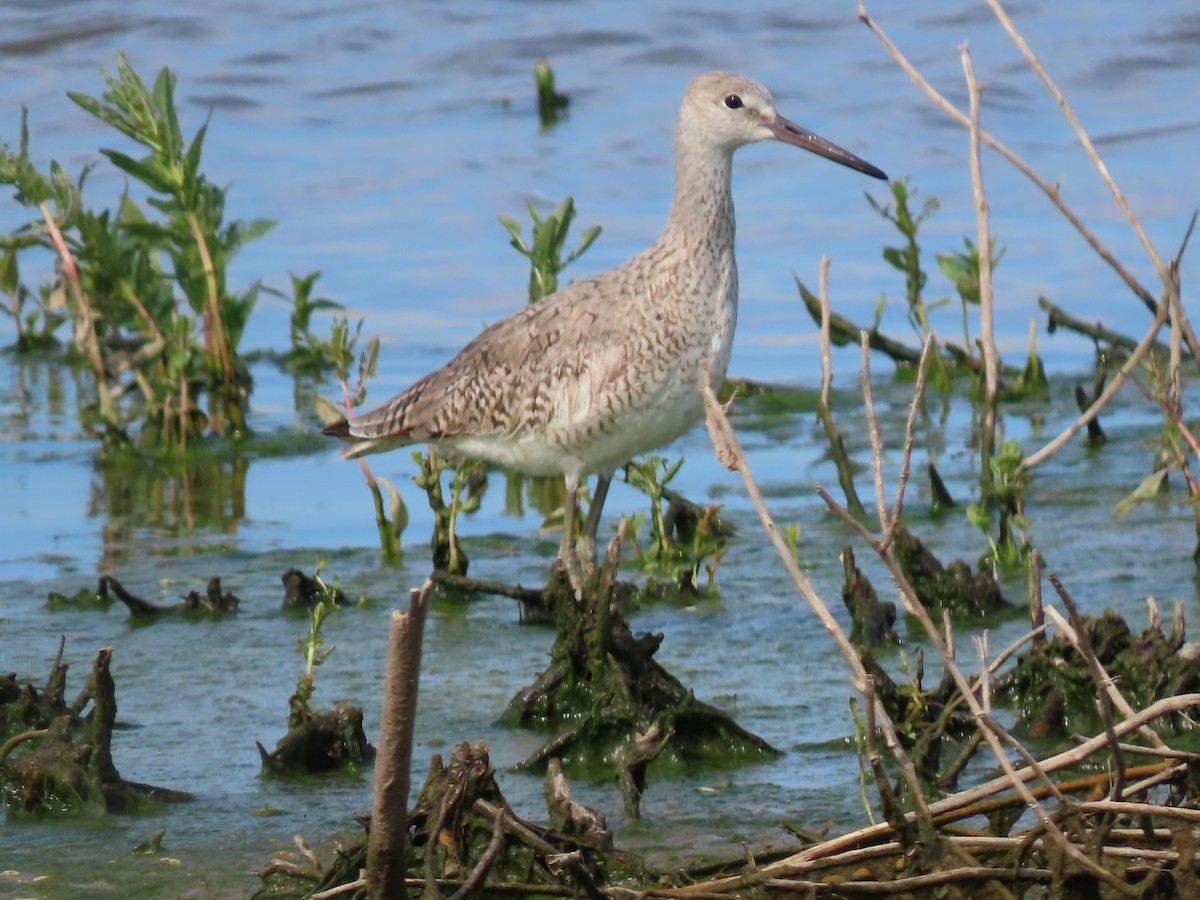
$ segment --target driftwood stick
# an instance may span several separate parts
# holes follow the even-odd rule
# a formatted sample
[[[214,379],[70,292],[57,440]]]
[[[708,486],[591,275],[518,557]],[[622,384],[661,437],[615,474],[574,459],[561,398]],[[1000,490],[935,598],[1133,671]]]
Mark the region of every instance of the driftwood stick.
[[[1124,334],[1107,329],[1098,323],[1087,322],[1070,314],[1042,295],[1038,300],[1038,305],[1047,315],[1047,331],[1052,332],[1061,327],[1089,338],[1098,343],[1103,343],[1127,351],[1133,351],[1137,346],[1137,341]],[[1162,349],[1161,345],[1156,343],[1156,347]]]
[[[393,610],[389,638],[377,757],[375,765],[371,828],[368,837],[366,879],[369,897],[375,900],[406,897],[406,851],[411,755],[424,625],[433,583],[426,581],[422,588],[411,590],[408,613]]]
[[[435,568],[428,577],[431,582],[455,589],[473,593],[508,597],[535,606],[543,606],[545,602],[543,590],[523,587],[522,585],[491,580],[479,579]]]
[[[488,846],[467,878],[455,893],[451,896],[451,900],[464,900],[483,884],[496,858],[504,844],[505,832],[505,820],[506,816],[504,810],[500,810],[495,819],[492,836]]]

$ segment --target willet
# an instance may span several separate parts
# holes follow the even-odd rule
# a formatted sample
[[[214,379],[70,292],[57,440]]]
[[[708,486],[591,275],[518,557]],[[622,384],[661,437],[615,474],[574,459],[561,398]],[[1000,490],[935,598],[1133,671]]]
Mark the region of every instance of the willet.
[[[571,284],[488,327],[450,361],[376,409],[329,426],[323,432],[356,441],[342,456],[351,458],[418,442],[434,442],[462,457],[480,459],[532,475],[563,475],[567,489],[560,554],[578,590],[579,563],[573,536],[580,479],[595,472],[598,481],[578,545],[586,557],[594,558],[596,529],[609,483],[616,469],[635,456],[672,442],[704,416],[700,391],[705,365],[717,387],[723,382],[730,357],[738,298],[731,172],[733,151],[744,145],[773,139],[794,145],[883,180],[883,171],[779,115],[766,88],[736,73],[712,72],[695,77],[684,94],[675,131],[675,194],[665,228],[656,243],[612,270]]]

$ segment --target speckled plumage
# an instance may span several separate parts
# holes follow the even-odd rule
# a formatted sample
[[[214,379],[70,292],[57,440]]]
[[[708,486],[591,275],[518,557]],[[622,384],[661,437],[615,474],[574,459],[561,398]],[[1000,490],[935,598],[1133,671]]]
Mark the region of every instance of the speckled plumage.
[[[482,459],[534,475],[564,474],[572,500],[580,478],[595,471],[606,481],[628,459],[673,441],[703,417],[699,390],[704,363],[718,386],[726,375],[737,316],[738,282],[734,251],[735,221],[731,187],[732,153],[741,145],[772,138],[795,144],[882,179],[882,171],[779,117],[765,87],[731,73],[711,72],[694,78],[684,95],[675,133],[675,196],[663,233],[653,245],[614,269],[570,285],[491,325],[450,361],[380,407],[326,430],[356,440],[344,456],[354,457],[410,443],[433,441],[466,457]]]

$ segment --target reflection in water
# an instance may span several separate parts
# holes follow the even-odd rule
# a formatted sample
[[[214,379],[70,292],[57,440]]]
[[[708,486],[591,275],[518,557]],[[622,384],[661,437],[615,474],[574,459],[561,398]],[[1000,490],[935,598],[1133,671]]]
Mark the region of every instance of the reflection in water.
[[[526,511],[526,504],[546,519],[556,512],[560,514],[565,501],[565,484],[561,476],[526,476],[516,472],[505,471],[504,515],[520,518],[524,516]]]
[[[22,355],[6,352],[13,364],[10,370],[11,380],[5,388],[0,390],[0,407],[5,412],[1,420],[9,432],[29,428],[33,423],[34,414],[44,415],[52,422],[63,421],[67,395],[63,375],[73,372],[69,367],[52,363],[46,365],[39,354]]]
[[[194,458],[151,462],[134,458],[119,461],[103,460],[95,465],[87,512],[90,517],[103,518],[101,570],[139,558],[138,539],[146,530],[158,537],[183,536],[203,532],[234,535],[245,516],[245,488],[250,459],[241,454],[216,458]],[[196,553],[196,545],[185,543],[175,546],[173,553]]]

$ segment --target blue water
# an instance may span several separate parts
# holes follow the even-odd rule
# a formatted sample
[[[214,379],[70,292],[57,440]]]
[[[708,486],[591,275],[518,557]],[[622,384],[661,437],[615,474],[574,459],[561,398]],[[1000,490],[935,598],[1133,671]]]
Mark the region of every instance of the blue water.
[[[952,292],[932,260],[976,233],[964,133],[931,107],[855,18],[852,4],[803,11],[784,4],[417,3],[326,6],[267,3],[209,5],[202,13],[167,4],[0,4],[0,142],[16,145],[20,105],[28,106],[33,157],[77,171],[108,145],[129,149],[64,97],[68,89],[98,94],[120,48],[144,77],[170,65],[188,134],[211,116],[205,156],[208,176],[229,187],[229,216],[278,218],[276,229],[236,257],[230,281],[286,287],[288,274],[322,270],[319,293],[338,300],[385,342],[371,400],[381,401],[448,357],[483,326],[523,304],[527,272],[495,218],[575,197],[578,228],[601,223],[604,235],[567,274],[589,275],[624,259],[656,237],[671,196],[671,131],[679,97],[689,77],[710,67],[743,71],[771,86],[781,112],[941,200],[922,233],[932,299]],[[318,562],[370,604],[336,614],[327,629],[337,649],[318,675],[318,702],[362,703],[373,731],[388,613],[426,573],[429,519],[403,451],[374,464],[403,490],[413,516],[401,569],[380,569],[370,504],[357,466],[336,461],[333,448],[275,457],[251,450],[242,505],[200,501],[176,478],[115,484],[94,465],[95,443],[78,429],[76,377],[55,367],[0,361],[0,666],[40,684],[63,633],[76,691],[99,646],[113,646],[121,718],[142,727],[119,733],[115,760],[124,777],[197,792],[200,802],[153,817],[95,824],[0,822],[1,869],[52,876],[38,886],[0,875],[0,894],[73,896],[107,892],[237,897],[255,886],[254,869],[298,832],[313,840],[343,828],[370,802],[368,777],[298,785],[259,780],[255,739],[269,744],[282,733],[287,697],[301,664],[293,642],[305,623],[278,613],[281,571]],[[722,502],[741,532],[719,569],[720,600],[642,610],[633,627],[667,632],[659,658],[680,678],[788,753],[779,762],[731,772],[652,775],[646,825],[624,834],[634,846],[661,851],[773,840],[778,818],[850,827],[860,821],[844,669],[763,544],[739,482],[716,463],[699,428],[670,450],[688,456],[678,486],[694,498]],[[1141,5],[1023,4],[1015,20],[1067,95],[1162,256],[1172,256],[1197,200],[1193,153],[1200,127],[1200,20],[1188,2]],[[793,275],[815,287],[820,256],[830,254],[833,308],[864,324],[886,293],[885,329],[906,338],[901,281],[879,255],[897,237],[861,196],[887,197],[881,184],[780,145],[740,150],[736,167],[742,307],[732,374],[813,388],[820,382],[814,327],[797,301]],[[1108,512],[1149,470],[1160,418],[1131,388],[1105,423],[1118,446],[1093,454],[1074,444],[1039,471],[1028,509],[1036,543],[1088,611],[1118,606],[1140,626],[1146,593],[1198,614],[1190,510],[1167,499],[1113,528]],[[889,35],[956,104],[966,105],[958,46],[966,40],[985,93],[984,124],[1060,189],[1079,214],[1156,296],[1154,271],[1061,117],[983,5],[942,1],[913,14],[895,3],[868,7]],[[540,818],[540,781],[502,771],[535,747],[536,737],[492,725],[510,696],[545,665],[550,633],[520,626],[510,600],[436,607],[428,630],[416,769],[457,740],[489,740],[504,790],[521,812]],[[1001,353],[1020,364],[1042,294],[1082,317],[1139,336],[1149,322],[1143,308],[1034,187],[990,152],[983,157],[994,237],[1009,250],[995,276]],[[797,522],[819,591],[836,608],[841,576],[836,554],[854,536],[824,512],[811,487],[835,479],[812,415],[760,419],[749,404],[737,424],[779,520]],[[130,628],[122,611],[67,613],[43,607],[48,590],[69,593],[111,570],[148,599],[168,604],[215,573],[244,599],[236,620]],[[478,514],[464,522],[475,575],[538,584],[556,539],[537,536],[541,515],[505,516],[499,479]],[[1049,403],[1008,417],[1005,431],[1033,450],[1072,419],[1071,379],[1091,362],[1090,342],[1040,327],[1038,348],[1057,380]],[[933,457],[958,498],[974,494],[970,409],[959,400],[945,422],[923,426],[919,463]],[[252,426],[264,433],[315,428],[311,409],[294,410],[292,379],[257,365]],[[857,350],[838,351],[839,420],[857,460],[868,459],[857,391]],[[572,102],[568,119],[539,130],[530,72],[545,54]],[[242,347],[286,349],[287,305],[263,295]],[[954,517],[921,530],[937,553],[974,559],[984,550],[981,535]],[[876,359],[885,435],[896,448],[909,394]],[[114,204],[124,181],[104,164],[87,181],[93,206]],[[164,827],[168,861],[125,856],[134,843]],[[577,791],[620,821],[617,790],[604,782]],[[644,508],[641,497],[618,484],[607,505],[611,516]],[[956,304],[935,313],[935,327],[951,340],[962,332]],[[15,228],[25,211],[0,201],[0,229]],[[36,284],[51,260],[23,259],[24,280]],[[915,478],[909,508],[920,515],[929,501]],[[859,550],[860,563],[885,592],[886,576]],[[997,649],[1021,630],[1014,621],[992,635]],[[0,346],[12,342],[11,320],[0,317]]]

